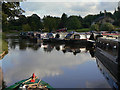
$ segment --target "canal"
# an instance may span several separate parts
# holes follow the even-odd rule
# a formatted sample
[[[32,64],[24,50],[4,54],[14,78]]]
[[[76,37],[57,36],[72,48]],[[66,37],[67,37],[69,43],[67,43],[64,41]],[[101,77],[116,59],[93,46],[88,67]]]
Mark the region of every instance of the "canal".
[[[97,65],[96,59],[94,56],[94,49],[92,48],[87,48],[87,46],[85,45],[74,45],[54,44],[48,43],[50,44],[37,43],[29,42],[31,41],[21,39],[14,37],[13,38],[9,37],[9,38],[5,40],[8,42],[8,54],[4,56],[4,57],[1,61],[0,59],[0,64],[2,64],[3,81],[6,83],[3,83],[7,86],[9,86],[13,84],[18,81],[25,79],[29,77],[34,73],[40,78],[48,83],[55,88],[111,88],[106,79],[100,71]]]

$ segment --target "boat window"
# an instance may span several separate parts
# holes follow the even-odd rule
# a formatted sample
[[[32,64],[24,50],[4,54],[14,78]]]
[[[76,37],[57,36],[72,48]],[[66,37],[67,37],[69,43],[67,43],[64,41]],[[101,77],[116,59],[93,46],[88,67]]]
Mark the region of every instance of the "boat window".
[[[80,35],[74,35],[74,39],[80,39]]]

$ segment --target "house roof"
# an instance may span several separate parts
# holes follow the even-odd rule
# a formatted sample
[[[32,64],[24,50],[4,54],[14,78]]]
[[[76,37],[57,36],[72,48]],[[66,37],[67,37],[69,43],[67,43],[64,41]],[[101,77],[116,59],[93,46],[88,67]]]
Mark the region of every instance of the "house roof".
[[[97,22],[106,18],[110,18],[111,20],[115,20],[114,19],[108,16],[102,16],[98,18],[93,21],[93,22]]]
[[[102,16],[98,18],[93,21],[94,22],[98,22],[100,20],[105,18],[106,17]]]

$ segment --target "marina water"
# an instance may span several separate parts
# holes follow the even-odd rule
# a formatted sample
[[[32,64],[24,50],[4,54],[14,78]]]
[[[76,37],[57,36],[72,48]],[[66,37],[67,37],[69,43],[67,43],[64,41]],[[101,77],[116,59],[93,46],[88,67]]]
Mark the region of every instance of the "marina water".
[[[9,86],[17,82],[18,81],[25,79],[29,77],[34,73],[40,78],[50,84],[52,87],[57,88],[111,88],[106,79],[100,71],[98,67],[96,62],[96,58],[94,56],[94,48],[87,48],[87,46],[75,45],[55,44],[57,43],[52,44],[52,43],[45,44],[38,42],[40,43],[36,43],[30,42],[26,40],[22,40],[18,38],[13,38],[9,37],[9,38],[5,40],[8,42],[8,54],[4,56],[4,57],[0,62],[2,65],[2,71],[4,84],[7,86]]]

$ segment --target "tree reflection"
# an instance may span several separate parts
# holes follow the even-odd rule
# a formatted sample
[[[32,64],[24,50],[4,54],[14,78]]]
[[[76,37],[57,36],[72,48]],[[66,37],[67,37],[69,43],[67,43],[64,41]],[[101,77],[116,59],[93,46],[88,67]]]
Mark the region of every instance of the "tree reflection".
[[[54,47],[57,49],[55,50],[59,51],[60,50],[60,46],[59,45]]]
[[[27,46],[27,42],[24,40],[19,40],[18,44],[19,42],[19,49],[22,50],[26,50]]]
[[[15,49],[17,45],[18,47],[19,45],[19,49],[22,50],[26,50],[27,48],[31,48],[31,49],[36,51],[37,50],[41,47],[41,43],[35,42],[33,42],[29,40],[20,38],[14,39],[12,38],[11,40],[11,38],[7,41],[9,41],[9,45],[11,49]]]

